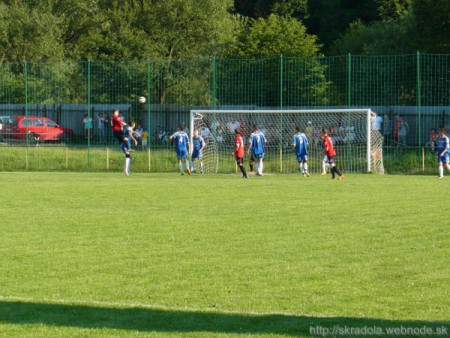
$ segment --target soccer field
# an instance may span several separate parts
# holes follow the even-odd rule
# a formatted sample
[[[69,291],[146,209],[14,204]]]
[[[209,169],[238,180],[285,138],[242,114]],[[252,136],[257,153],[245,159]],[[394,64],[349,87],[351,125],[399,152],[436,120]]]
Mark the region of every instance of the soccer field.
[[[244,180],[236,175],[181,176],[177,174],[133,174],[129,177],[116,173],[4,173],[0,174],[1,199],[0,210],[1,249],[0,262],[0,332],[6,336],[34,337],[119,336],[227,337],[232,336],[300,336],[321,335],[315,329],[378,327],[384,330],[399,327],[450,329],[449,321],[450,297],[450,227],[449,202],[450,176],[440,181],[434,176],[347,175],[344,181],[331,181],[330,176],[271,175]]]

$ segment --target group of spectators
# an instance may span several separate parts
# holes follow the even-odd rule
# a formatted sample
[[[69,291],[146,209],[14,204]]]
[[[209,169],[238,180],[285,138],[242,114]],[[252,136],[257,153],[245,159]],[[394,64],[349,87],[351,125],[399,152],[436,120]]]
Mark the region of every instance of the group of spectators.
[[[378,131],[383,134],[384,138],[385,145],[390,146],[398,146],[401,150],[405,150],[407,145],[407,136],[409,132],[409,126],[401,114],[395,116],[395,120],[393,122],[388,114],[385,114],[383,118],[375,112],[372,117],[371,122],[372,130]]]

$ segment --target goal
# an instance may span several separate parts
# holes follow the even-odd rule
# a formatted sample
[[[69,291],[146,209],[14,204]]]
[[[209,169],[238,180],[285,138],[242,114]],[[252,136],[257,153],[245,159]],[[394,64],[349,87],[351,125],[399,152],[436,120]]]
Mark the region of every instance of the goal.
[[[372,111],[368,109],[320,109],[316,110],[191,110],[190,121],[191,139],[194,130],[199,130],[199,134],[204,138],[206,145],[203,153],[204,171],[211,173],[230,173],[238,171],[232,152],[234,148],[235,129],[239,127],[246,144],[255,124],[266,135],[267,141],[264,161],[265,172],[280,173],[298,172],[298,164],[292,149],[292,141],[297,125],[307,135],[309,142],[309,152],[308,159],[310,172],[321,172],[323,160],[321,130],[324,128],[328,130],[332,138],[337,154],[336,161],[343,173],[359,173],[370,172],[384,174],[382,146],[383,138],[379,131],[372,129],[371,124]],[[246,154],[245,160],[249,159]]]

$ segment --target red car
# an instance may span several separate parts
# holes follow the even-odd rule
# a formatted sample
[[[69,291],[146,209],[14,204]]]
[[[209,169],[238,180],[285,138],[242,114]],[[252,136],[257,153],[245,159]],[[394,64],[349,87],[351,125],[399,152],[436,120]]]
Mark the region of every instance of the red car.
[[[61,127],[57,123],[50,119],[45,117],[29,116],[11,116],[8,124],[3,126],[3,135],[5,138],[24,139],[28,138],[28,140],[32,142],[49,141],[57,141],[66,143],[70,143],[73,139],[74,134],[73,130]]]

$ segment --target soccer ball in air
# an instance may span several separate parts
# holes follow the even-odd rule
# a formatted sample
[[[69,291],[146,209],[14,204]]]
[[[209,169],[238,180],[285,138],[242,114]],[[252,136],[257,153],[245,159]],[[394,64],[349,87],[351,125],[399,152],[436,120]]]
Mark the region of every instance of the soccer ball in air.
[[[138,97],[140,98],[138,99],[140,103],[145,103],[146,102],[146,98],[144,96],[140,96],[142,97]]]

